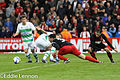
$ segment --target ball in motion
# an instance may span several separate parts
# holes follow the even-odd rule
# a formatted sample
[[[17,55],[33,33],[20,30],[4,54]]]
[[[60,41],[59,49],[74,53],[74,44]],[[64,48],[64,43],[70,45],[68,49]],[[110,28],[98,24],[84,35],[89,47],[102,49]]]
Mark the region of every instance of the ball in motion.
[[[17,56],[13,58],[13,62],[16,64],[20,63],[20,58]]]

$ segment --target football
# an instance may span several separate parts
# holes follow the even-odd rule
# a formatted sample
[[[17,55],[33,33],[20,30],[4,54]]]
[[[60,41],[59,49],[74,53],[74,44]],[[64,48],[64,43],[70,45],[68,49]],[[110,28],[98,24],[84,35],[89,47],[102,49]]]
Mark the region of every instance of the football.
[[[16,64],[20,63],[20,58],[17,56],[13,58],[13,62]]]

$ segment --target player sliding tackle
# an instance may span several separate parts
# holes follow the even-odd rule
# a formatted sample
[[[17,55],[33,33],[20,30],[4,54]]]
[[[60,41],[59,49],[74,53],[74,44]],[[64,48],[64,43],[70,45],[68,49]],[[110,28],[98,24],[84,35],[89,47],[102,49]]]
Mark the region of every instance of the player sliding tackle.
[[[52,45],[56,48],[56,55],[58,55],[58,58],[65,61],[63,62],[66,63],[70,61],[71,60],[67,60],[69,59],[63,56],[63,55],[70,54],[70,53],[77,56],[78,57],[82,59],[87,60],[98,63],[101,63],[101,61],[99,61],[89,56],[86,56],[79,51],[73,44],[63,39],[58,38],[57,39],[55,34],[51,34],[50,36],[49,34],[49,39],[51,43],[52,41]]]
[[[112,63],[116,63],[115,62],[112,57],[112,55],[109,50],[103,43],[103,38],[109,46],[115,51],[118,52],[116,48],[113,47],[104,34],[103,35],[99,29],[97,29],[94,34],[91,35],[90,40],[91,42],[89,46],[89,51],[92,57],[96,59],[97,59],[94,52],[99,51],[99,50],[104,51],[105,50],[106,51],[109,58]]]
[[[16,33],[12,35],[14,36],[14,37],[18,35],[20,34],[18,33],[21,33],[21,37],[23,41],[23,46],[25,54],[26,52],[26,56],[29,60],[28,63],[31,63],[32,61],[31,56],[30,58],[30,54],[28,50],[30,48],[32,53],[33,53],[34,56],[36,60],[36,62],[39,62],[39,60],[36,53],[35,54],[35,49],[33,36],[35,37],[36,35],[36,29],[32,23],[27,21],[27,20],[26,16],[22,16],[21,19],[22,22],[18,24]],[[32,31],[34,31],[34,35],[32,33]]]
[[[53,56],[53,55],[51,54],[55,52],[55,48],[53,47],[52,46],[51,42],[50,42],[48,37],[50,34],[54,34],[51,32],[47,32],[43,30],[39,27],[36,27],[37,29],[42,31],[44,33],[42,34],[36,39],[35,43],[37,47],[45,51],[46,51],[46,52],[43,58],[42,57],[42,62],[45,63],[47,63],[47,60],[46,60],[50,53],[50,61],[52,62],[56,62],[56,61]]]

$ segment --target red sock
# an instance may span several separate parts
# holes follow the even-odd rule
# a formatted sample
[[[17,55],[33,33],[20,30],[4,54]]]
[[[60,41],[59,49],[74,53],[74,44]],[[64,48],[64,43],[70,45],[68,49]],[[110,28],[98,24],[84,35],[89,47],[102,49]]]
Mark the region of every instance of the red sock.
[[[98,63],[101,62],[97,60],[92,57],[88,56],[87,57],[86,55],[85,60],[87,60]]]
[[[69,60],[67,58],[59,54],[58,53],[58,58],[62,60]]]

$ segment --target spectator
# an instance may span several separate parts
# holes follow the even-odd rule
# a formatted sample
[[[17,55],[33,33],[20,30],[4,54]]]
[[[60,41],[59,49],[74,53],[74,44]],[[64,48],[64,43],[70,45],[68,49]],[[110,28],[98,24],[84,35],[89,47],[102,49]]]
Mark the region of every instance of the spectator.
[[[8,27],[10,32],[12,33],[13,31],[13,23],[11,22],[9,17],[8,16],[7,20],[4,25],[6,26],[4,27]]]
[[[120,26],[119,24],[118,30],[115,35],[116,38],[120,38]]]
[[[0,5],[0,9],[3,11],[5,11],[6,4],[4,0],[1,0]]]
[[[109,32],[112,33],[113,37],[115,37],[116,32],[116,28],[114,24],[112,24],[109,29]]]
[[[74,0],[72,3],[72,5],[73,15],[75,15],[75,11],[79,2],[76,0]]]
[[[11,3],[10,3],[8,8],[6,8],[6,17],[10,17],[10,15],[13,11],[14,9],[14,5],[13,7]]]
[[[113,16],[116,17],[118,17],[116,16],[120,14],[120,9],[118,5],[116,5],[113,11]]]
[[[45,13],[44,7],[41,7],[40,10],[40,14],[39,12],[38,16],[40,20],[41,22],[42,20],[43,15],[46,21],[47,19],[46,13],[47,15],[46,11]]]
[[[90,18],[91,17],[90,12],[90,7],[88,3],[87,2],[85,9],[84,10],[85,16],[86,18]]]
[[[51,26],[52,24],[53,18],[52,20],[51,16],[50,14],[46,22],[46,25]]]
[[[83,15],[83,7],[82,9],[80,2],[77,6],[76,11],[75,9],[75,13],[79,14],[79,17],[82,13]]]
[[[18,15],[21,11],[22,8],[24,8],[20,6],[20,3],[17,3],[16,11],[15,11],[17,15],[18,17]]]
[[[50,25],[49,29],[51,32],[56,31],[56,25],[54,19],[52,22],[52,25]]]
[[[36,13],[37,17],[40,12],[40,10],[38,6],[36,6],[34,10],[34,13]]]
[[[57,11],[59,9],[60,5],[64,3],[64,0],[59,0],[57,4]]]
[[[34,21],[35,21],[36,26],[40,24],[40,21],[36,14],[37,13],[33,13],[33,17],[31,18],[31,22]]]
[[[112,5],[108,2],[107,1],[107,6],[105,10],[105,11],[108,15],[112,15],[113,9],[114,8],[110,6]]]
[[[90,38],[90,33],[88,32],[86,27],[83,27],[83,30],[80,34],[80,38]]]
[[[56,32],[57,34],[62,32],[63,30],[63,24],[64,26],[63,20],[60,20],[59,23],[58,28],[57,26]]]
[[[68,25],[68,21],[69,23],[67,16],[65,14],[63,21],[65,25]]]
[[[46,21],[42,21],[40,25],[40,27],[41,29],[46,30],[47,29],[48,31],[46,23],[44,22]]]
[[[60,6],[58,10],[57,9],[57,13],[61,20],[62,18],[63,20],[65,13],[66,15],[65,7],[64,9],[63,4],[60,4]]]
[[[64,26],[62,33],[61,31],[62,37],[63,38],[67,38],[65,39],[69,38],[72,38],[72,36],[70,32],[68,30],[66,26]]]
[[[5,31],[6,33],[5,34],[6,38],[11,38],[12,34],[9,30],[9,27],[7,26]]]
[[[109,20],[108,19],[107,13],[104,13],[104,17],[102,19],[103,25],[105,25],[105,22]]]
[[[98,12],[100,17],[103,17],[105,12],[105,8],[102,2],[101,2],[99,6],[98,7]]]

